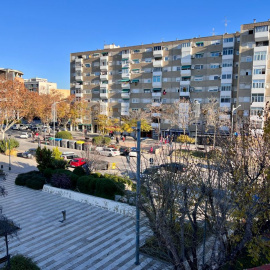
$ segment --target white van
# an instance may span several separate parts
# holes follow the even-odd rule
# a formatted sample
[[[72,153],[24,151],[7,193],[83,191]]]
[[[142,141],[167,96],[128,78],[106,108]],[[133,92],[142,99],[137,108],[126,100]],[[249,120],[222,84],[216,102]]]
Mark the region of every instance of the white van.
[[[73,152],[63,152],[61,156],[64,160],[70,160],[74,158],[78,158],[79,156]]]

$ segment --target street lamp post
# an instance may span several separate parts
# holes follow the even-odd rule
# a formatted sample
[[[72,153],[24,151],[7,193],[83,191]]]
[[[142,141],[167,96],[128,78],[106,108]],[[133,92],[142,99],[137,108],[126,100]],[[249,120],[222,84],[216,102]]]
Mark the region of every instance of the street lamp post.
[[[239,105],[235,108],[233,105],[232,109],[232,113],[231,128],[231,141],[233,137],[233,123],[234,125],[233,120],[234,120],[233,115],[234,111],[235,111],[240,107],[242,106],[240,105]]]
[[[196,127],[195,134],[195,147],[197,150],[197,137],[198,133],[197,135],[198,131],[198,120],[200,116],[200,104],[196,99],[195,101],[195,105],[194,103],[195,107],[194,109],[195,121],[196,121],[195,124],[195,129]]]
[[[12,135],[8,135],[9,139],[9,170],[11,170],[11,160],[10,147],[10,136]]]

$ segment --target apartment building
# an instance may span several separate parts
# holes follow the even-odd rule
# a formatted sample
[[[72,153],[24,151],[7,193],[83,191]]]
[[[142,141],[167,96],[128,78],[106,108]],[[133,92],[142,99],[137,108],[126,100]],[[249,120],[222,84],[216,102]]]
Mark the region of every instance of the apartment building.
[[[25,86],[29,91],[33,91],[38,93],[39,94],[49,94],[51,90],[56,89],[57,89],[57,83],[48,82],[48,80],[43,78],[33,78],[29,79],[25,79],[24,82]]]
[[[75,94],[77,100],[83,99],[88,101],[90,106],[98,107],[100,113],[112,117],[120,118],[128,115],[131,110],[145,109],[147,105],[158,106],[162,104],[171,104],[180,99],[188,99],[192,102],[196,101],[202,104],[208,103],[211,98],[215,98],[219,104],[220,108],[227,108],[235,113],[235,123],[240,125],[240,117],[246,117],[255,122],[256,128],[262,128],[263,122],[260,115],[269,99],[269,75],[267,71],[269,67],[269,29],[270,21],[254,23],[242,25],[240,32],[228,34],[194,38],[142,45],[138,45],[120,48],[120,46],[110,45],[105,45],[104,49],[84,52],[71,53],[70,60],[70,86],[71,94]],[[167,131],[178,133],[183,132],[183,126],[171,127],[167,119],[161,119],[157,122],[155,118],[158,114],[153,116],[152,126],[154,131],[158,130],[164,135]],[[88,115],[85,120],[92,123],[93,131],[97,130],[93,115]],[[231,116],[224,113],[223,117],[231,121]],[[188,129],[193,136],[194,130],[191,125]],[[153,131],[152,136],[158,135]]]

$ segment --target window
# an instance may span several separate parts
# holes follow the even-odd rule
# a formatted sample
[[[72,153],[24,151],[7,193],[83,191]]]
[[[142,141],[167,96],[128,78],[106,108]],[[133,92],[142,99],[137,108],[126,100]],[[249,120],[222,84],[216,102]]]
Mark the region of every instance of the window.
[[[181,58],[181,56],[179,55],[174,55],[173,58],[174,62],[176,60],[180,60]]]
[[[222,74],[222,79],[231,79],[232,78],[232,74]]]
[[[176,82],[180,82],[181,80],[181,78],[180,77],[176,77]]]
[[[196,42],[196,46],[199,47],[203,47],[204,46],[204,42]]]
[[[202,92],[203,91],[202,87],[195,87],[194,90],[194,92]]]
[[[255,88],[264,88],[265,82],[265,80],[253,80],[252,87]]]
[[[162,103],[167,103],[168,100],[164,98],[162,99]]]
[[[213,80],[219,80],[220,78],[220,76],[218,75],[214,75],[213,78]]]
[[[130,72],[129,69],[122,69],[122,74],[128,74]]]
[[[138,49],[133,50],[134,53],[140,53],[140,50]]]
[[[100,72],[94,72],[95,77],[96,76],[99,76],[100,74]]]
[[[134,59],[133,62],[133,64],[139,64],[140,62],[140,60],[138,59]]]
[[[194,69],[199,70],[203,69],[203,65],[196,65],[195,64]]]
[[[145,79],[142,81],[145,83],[151,83],[152,80],[149,78]]]
[[[264,102],[264,94],[252,94],[252,102]]]
[[[217,45],[221,43],[221,41],[219,40],[213,40],[212,42],[211,40],[211,45]]]
[[[263,114],[263,108],[257,107],[251,107],[250,115],[253,116],[262,116]]]
[[[139,103],[139,98],[132,98],[132,103]]]
[[[90,73],[85,73],[85,76],[90,76]]]
[[[214,51],[216,52],[211,52],[210,55],[212,57],[217,57],[221,54],[220,53],[219,51]]]
[[[217,63],[211,63],[210,65],[210,69],[215,69],[220,67],[221,66]]]
[[[131,92],[134,93],[140,93],[140,89],[132,89]]]
[[[248,30],[248,35],[253,35],[254,30],[253,29],[249,29],[251,30]]]
[[[164,59],[164,61],[169,61],[169,57],[167,56],[165,56]]]
[[[235,54],[238,55],[239,55],[239,50],[236,50]]]
[[[222,63],[222,67],[232,67],[233,63],[232,61],[225,61]]]
[[[229,38],[224,38],[223,41],[225,43],[233,42],[234,41],[233,37]]]
[[[229,84],[222,84],[221,87],[221,91],[231,91],[231,85]]]
[[[152,58],[145,58],[145,62],[147,63],[151,63],[152,62]]]
[[[160,99],[153,99],[153,102],[156,103],[160,103]]]
[[[151,89],[144,89],[144,93],[151,93]]]
[[[228,96],[222,96],[220,100],[221,103],[230,103],[231,102],[231,98]]]
[[[135,73],[140,73],[140,69],[134,69],[133,68],[132,73],[137,74]]]
[[[162,68],[160,67],[155,67],[154,69],[153,67],[153,72],[162,72]]]
[[[253,72],[254,76],[256,73],[257,75],[260,74],[265,74],[265,66],[263,67],[254,67]]]
[[[91,90],[89,89],[85,90],[84,91],[85,94],[90,94],[91,92]]]
[[[233,55],[233,48],[231,47],[227,47],[229,48],[223,48],[223,55]]]
[[[163,49],[162,48],[161,46],[154,46],[154,51],[158,51]]]
[[[145,51],[148,52],[152,52],[152,47],[149,47],[148,49],[147,47]]]
[[[122,52],[122,56],[124,54],[129,54],[131,52],[128,50],[123,50]]]
[[[252,56],[247,56],[246,58],[246,62],[252,62]]]
[[[196,55],[195,53],[195,58],[203,58],[203,53],[197,53]]]
[[[268,26],[266,25],[264,26],[259,26],[255,27],[255,32],[267,32],[268,30]]]
[[[153,76],[153,82],[161,82],[161,76]]]
[[[269,46],[269,41],[263,41],[259,42],[256,42],[256,47],[267,46]]]
[[[259,52],[255,52],[254,55],[254,61],[257,61],[266,60],[266,51],[261,51]]]
[[[181,48],[186,47],[190,47],[190,42],[186,42],[188,43],[183,43],[181,46],[183,47]]]
[[[88,63],[86,63],[85,66],[86,68],[90,68],[92,66]]]
[[[194,81],[203,81],[203,76],[194,76]]]
[[[208,90],[208,92],[218,92],[219,88],[216,86],[212,87],[211,86]]]

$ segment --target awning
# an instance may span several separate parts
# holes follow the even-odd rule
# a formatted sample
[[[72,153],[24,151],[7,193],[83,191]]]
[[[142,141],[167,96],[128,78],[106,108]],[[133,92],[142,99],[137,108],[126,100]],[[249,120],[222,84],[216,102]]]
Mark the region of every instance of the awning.
[[[134,59],[131,61],[139,61],[139,59]]]
[[[93,56],[98,56],[100,54],[98,53],[94,53]]]
[[[159,88],[153,88],[153,91],[155,92],[159,92],[163,89]]]
[[[137,71],[141,69],[139,69],[132,69],[132,71]]]
[[[191,69],[191,65],[186,65],[188,66],[182,66],[182,70],[187,69]]]
[[[100,54],[107,54],[109,52],[103,52]]]
[[[128,98],[123,98],[123,100],[131,100]]]
[[[126,61],[130,59],[127,58],[122,58],[122,61]]]
[[[122,69],[129,69],[129,67],[122,67]]]
[[[126,93],[130,91],[130,89],[122,89],[122,92]]]
[[[108,84],[108,81],[103,81],[100,83],[104,84]]]
[[[120,82],[129,82],[131,80],[127,79],[124,79],[120,80]]]
[[[135,79],[131,81],[134,83],[139,82],[139,79]]]
[[[191,78],[191,76],[182,76],[182,78]]]
[[[196,42],[196,45],[200,45],[205,43],[204,42]]]

